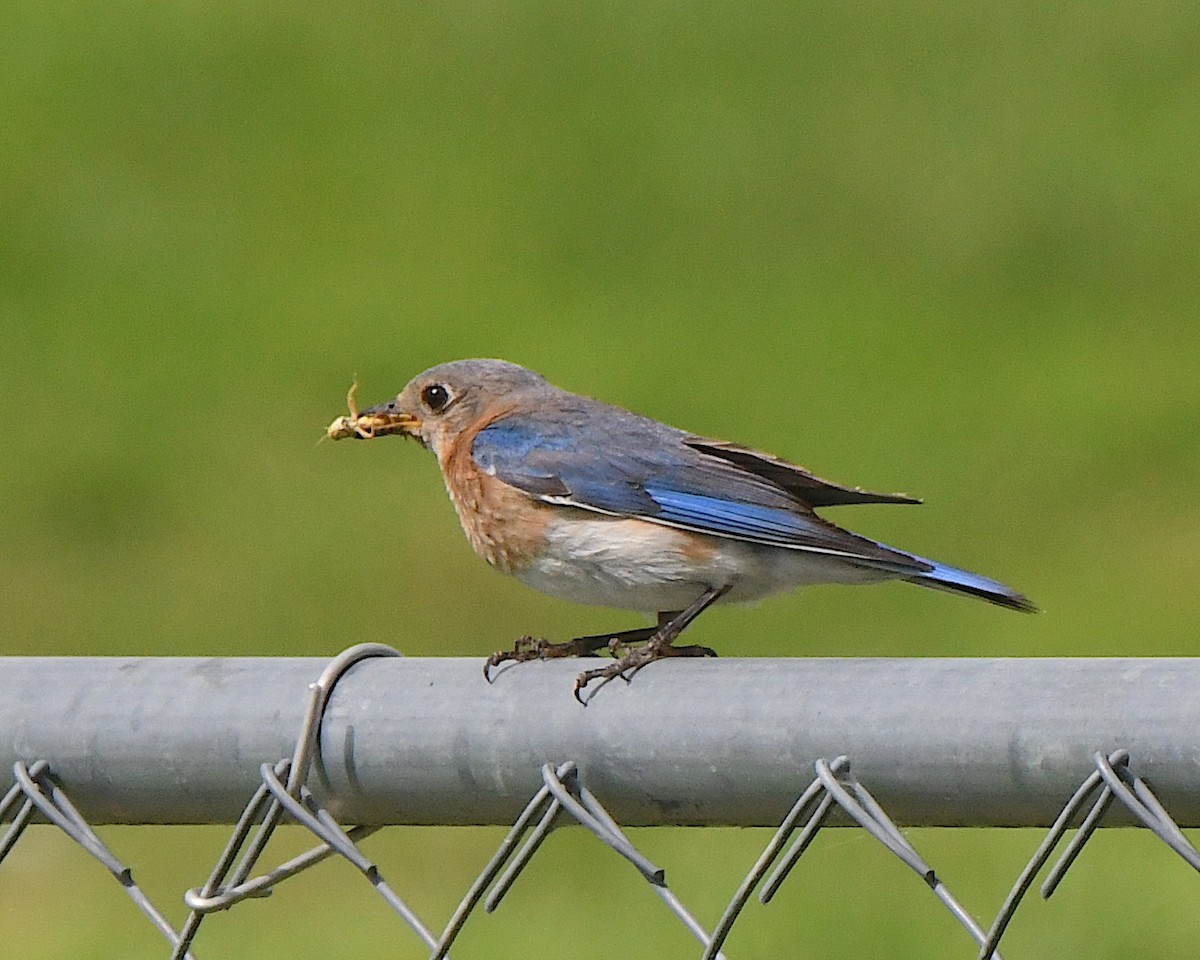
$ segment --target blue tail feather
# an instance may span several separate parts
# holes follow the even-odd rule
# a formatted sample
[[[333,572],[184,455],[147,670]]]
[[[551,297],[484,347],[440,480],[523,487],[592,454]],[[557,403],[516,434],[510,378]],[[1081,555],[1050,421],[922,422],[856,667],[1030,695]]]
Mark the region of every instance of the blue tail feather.
[[[965,570],[923,558],[916,558],[933,566],[932,570],[905,579],[921,586],[975,596],[1001,606],[1026,612],[1037,612],[1038,608],[1024,595],[993,579]]]

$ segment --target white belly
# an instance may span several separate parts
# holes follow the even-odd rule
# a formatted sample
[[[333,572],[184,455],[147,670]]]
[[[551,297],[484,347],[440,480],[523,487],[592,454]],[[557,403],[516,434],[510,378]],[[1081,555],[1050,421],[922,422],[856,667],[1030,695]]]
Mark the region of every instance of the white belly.
[[[651,612],[681,610],[711,587],[731,586],[724,600],[737,602],[756,599],[800,585],[833,582],[847,583],[870,582],[888,578],[888,574],[859,568],[833,557],[687,532],[642,520],[590,515],[579,512],[547,529],[546,546],[535,559],[513,572],[523,583],[554,596],[580,603]]]

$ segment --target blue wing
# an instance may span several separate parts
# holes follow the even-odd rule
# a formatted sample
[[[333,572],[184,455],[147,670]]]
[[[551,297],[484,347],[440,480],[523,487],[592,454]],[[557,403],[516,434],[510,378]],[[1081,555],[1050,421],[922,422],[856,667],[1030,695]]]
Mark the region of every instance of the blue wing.
[[[622,410],[605,407],[601,417],[590,407],[568,405],[536,420],[515,414],[492,423],[476,436],[471,455],[482,470],[534,497],[611,515],[634,517],[707,534],[786,548],[831,554],[911,576],[931,571],[934,565],[843,530],[817,516],[809,505],[778,484],[724,457],[710,455],[686,442],[691,438],[681,431]]]

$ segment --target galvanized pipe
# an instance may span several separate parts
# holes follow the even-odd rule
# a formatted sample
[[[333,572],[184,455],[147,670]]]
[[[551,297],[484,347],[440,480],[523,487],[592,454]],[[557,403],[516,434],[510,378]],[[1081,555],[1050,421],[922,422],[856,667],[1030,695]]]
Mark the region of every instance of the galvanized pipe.
[[[1200,826],[1200,659],[737,659],[665,661],[648,666],[629,684],[613,681],[582,708],[571,695],[579,660],[509,665],[489,686],[476,658],[399,658],[359,662],[336,684],[324,718],[311,786],[345,824],[509,824],[540,785],[542,764],[576,760],[585,783],[622,825],[776,825],[811,779],[815,759],[847,755],[858,778],[900,825],[1047,826],[1093,767],[1093,752],[1128,749],[1131,769],[1146,779],[1181,826]],[[18,761],[44,760],[91,823],[231,823],[259,782],[260,764],[292,756],[312,683],[326,661],[300,658],[16,658],[0,658],[0,771]],[[1130,822],[1114,807],[1111,822]]]

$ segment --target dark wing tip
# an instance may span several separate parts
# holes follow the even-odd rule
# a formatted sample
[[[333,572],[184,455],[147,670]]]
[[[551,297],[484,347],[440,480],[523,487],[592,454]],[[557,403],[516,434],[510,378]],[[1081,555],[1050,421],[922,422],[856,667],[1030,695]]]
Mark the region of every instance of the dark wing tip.
[[[920,504],[922,500],[898,493],[879,493],[856,487],[848,487],[819,478],[802,467],[764,452],[727,442],[689,436],[683,441],[686,445],[704,454],[723,460],[779,486],[793,496],[813,507],[877,503]]]

